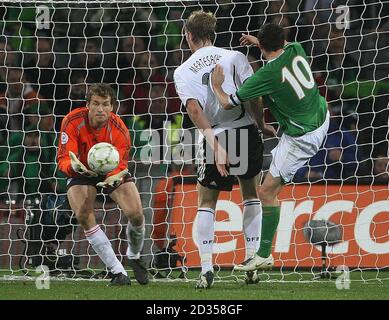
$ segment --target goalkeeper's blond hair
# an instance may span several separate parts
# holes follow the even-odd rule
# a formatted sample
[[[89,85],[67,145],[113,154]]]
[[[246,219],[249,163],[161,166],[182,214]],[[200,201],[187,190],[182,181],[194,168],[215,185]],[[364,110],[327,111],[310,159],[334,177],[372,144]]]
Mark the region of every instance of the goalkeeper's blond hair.
[[[210,12],[206,12],[202,10],[198,10],[191,13],[185,24],[185,28],[187,32],[191,32],[193,35],[193,40],[195,43],[201,41],[205,41],[209,40],[213,41],[215,37],[215,33],[217,18]]]

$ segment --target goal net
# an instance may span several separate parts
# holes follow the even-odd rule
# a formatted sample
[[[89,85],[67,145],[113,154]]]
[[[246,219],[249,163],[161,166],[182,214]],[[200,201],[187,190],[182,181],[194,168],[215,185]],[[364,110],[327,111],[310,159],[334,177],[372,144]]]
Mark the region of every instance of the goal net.
[[[331,271],[342,265],[367,278],[366,271],[375,279],[383,279],[389,263],[388,121],[389,79],[388,49],[389,5],[384,1],[322,0],[293,0],[248,1],[220,0],[215,1],[99,1],[4,2],[0,8],[0,90],[1,94],[0,113],[0,272],[9,275],[26,275],[42,264],[49,266],[53,275],[97,277],[104,267],[86,239],[66,201],[66,179],[57,169],[56,159],[58,134],[62,119],[70,111],[84,105],[87,86],[93,83],[107,82],[116,90],[118,103],[114,111],[122,117],[128,127],[132,140],[130,167],[140,193],[146,222],[146,238],[142,256],[154,278],[190,278],[191,271],[197,278],[200,265],[196,236],[197,193],[196,188],[196,131],[175,91],[172,72],[192,54],[183,35],[184,21],[192,11],[202,9],[215,13],[218,20],[214,45],[244,52],[255,71],[265,63],[257,48],[239,46],[239,38],[243,32],[255,35],[260,26],[271,21],[284,27],[288,41],[299,41],[304,47],[321,94],[326,98],[331,115],[330,129],[320,152],[297,172],[292,182],[284,187],[280,195],[281,207],[280,223],[272,248],[275,264],[273,271],[262,275],[265,279],[312,280],[322,267],[323,249],[327,249],[324,270]],[[213,258],[217,279],[231,280],[231,267],[245,259],[245,241],[242,229],[242,200],[237,183],[231,193],[221,192],[215,217],[215,238]],[[119,259],[127,266],[125,229],[127,220],[109,197],[98,193],[95,212],[98,223],[106,233]],[[320,242],[312,243],[314,229],[306,227],[319,220],[329,221],[340,227],[338,242],[322,246]],[[271,160],[271,152],[282,133],[278,130],[278,138],[265,137],[263,173],[267,173]],[[270,113],[265,111],[266,122],[278,129],[278,125]]]

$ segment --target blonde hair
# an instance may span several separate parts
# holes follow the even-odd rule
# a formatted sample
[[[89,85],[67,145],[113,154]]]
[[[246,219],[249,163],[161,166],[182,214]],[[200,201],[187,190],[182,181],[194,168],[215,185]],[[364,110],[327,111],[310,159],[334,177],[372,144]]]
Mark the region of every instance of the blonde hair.
[[[186,31],[193,33],[193,42],[205,41],[209,40],[213,41],[215,36],[215,32],[217,19],[211,12],[206,12],[202,10],[198,10],[191,13],[191,14],[187,20],[185,26]]]

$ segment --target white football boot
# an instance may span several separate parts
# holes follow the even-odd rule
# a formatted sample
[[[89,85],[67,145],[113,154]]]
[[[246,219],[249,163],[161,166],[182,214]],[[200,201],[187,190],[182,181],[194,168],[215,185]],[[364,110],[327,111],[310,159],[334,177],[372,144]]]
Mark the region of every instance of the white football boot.
[[[270,269],[273,267],[274,263],[274,259],[272,255],[266,258],[259,257],[257,254],[252,257],[248,259],[241,264],[237,265],[234,266],[234,270],[239,271],[246,271],[263,270]]]

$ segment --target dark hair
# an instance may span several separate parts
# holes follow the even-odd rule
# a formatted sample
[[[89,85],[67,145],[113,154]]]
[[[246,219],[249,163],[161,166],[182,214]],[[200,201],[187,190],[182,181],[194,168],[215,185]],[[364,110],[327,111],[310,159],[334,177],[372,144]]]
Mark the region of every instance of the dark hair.
[[[259,30],[257,37],[262,48],[267,51],[276,51],[282,48],[283,48],[285,39],[285,34],[283,30],[279,25],[271,23],[262,26]]]
[[[202,10],[198,10],[191,13],[185,24],[186,31],[191,32],[194,37],[193,42],[197,42],[201,40],[205,41],[208,40],[213,40],[215,36],[215,31],[217,19],[211,12],[206,12]]]
[[[92,84],[88,89],[88,91],[86,97],[86,103],[90,103],[92,96],[107,97],[109,96],[111,99],[111,104],[114,106],[116,103],[116,95],[114,91],[109,85],[102,83]]]

